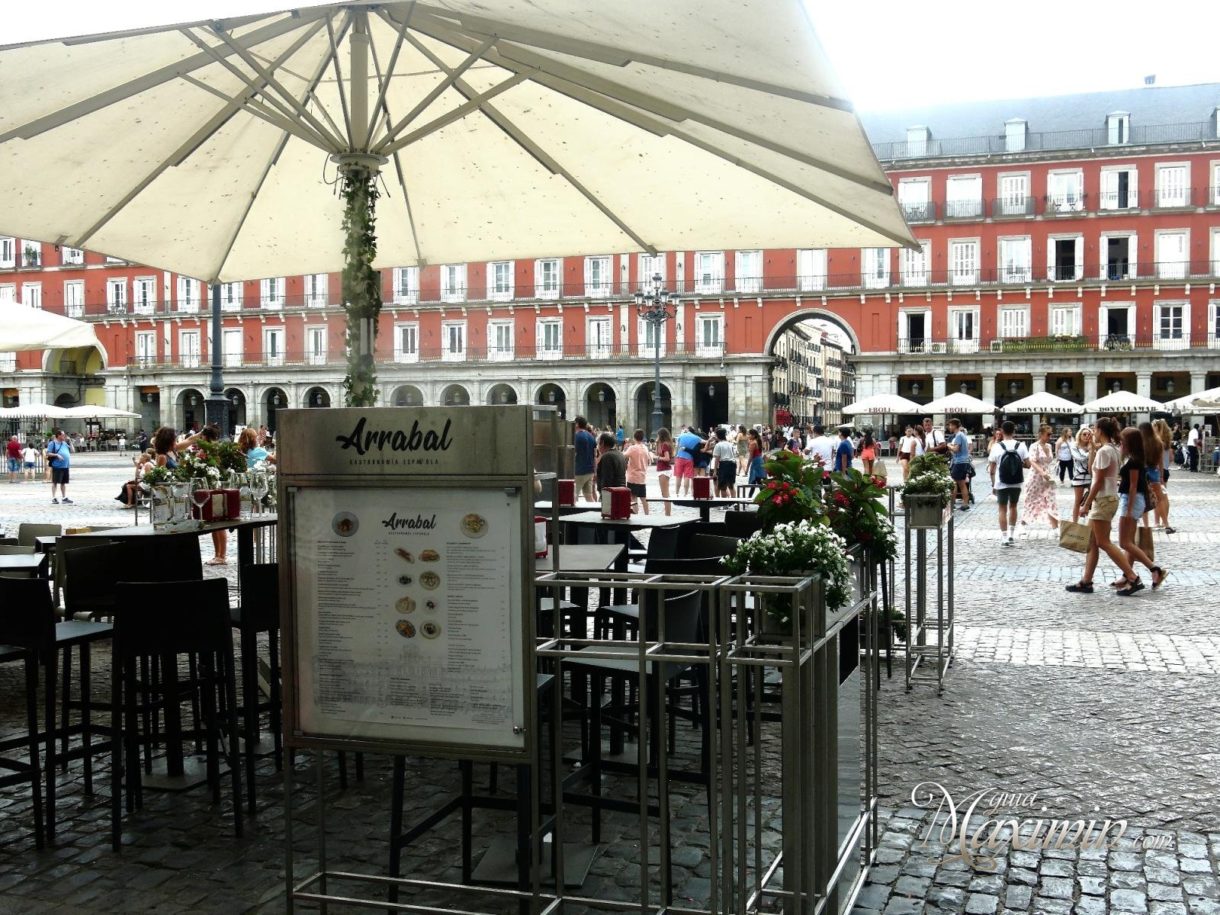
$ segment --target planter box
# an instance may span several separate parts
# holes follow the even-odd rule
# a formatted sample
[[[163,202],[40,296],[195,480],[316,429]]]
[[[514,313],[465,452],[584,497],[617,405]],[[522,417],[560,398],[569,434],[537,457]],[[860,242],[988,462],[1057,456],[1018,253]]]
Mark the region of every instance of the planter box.
[[[935,529],[945,524],[950,516],[952,506],[942,503],[938,496],[917,495],[903,497],[906,525],[911,529]]]

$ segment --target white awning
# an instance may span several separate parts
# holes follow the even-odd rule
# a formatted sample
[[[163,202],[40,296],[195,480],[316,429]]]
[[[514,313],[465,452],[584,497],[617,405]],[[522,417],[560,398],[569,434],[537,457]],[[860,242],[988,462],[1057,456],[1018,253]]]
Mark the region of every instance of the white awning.
[[[56,314],[16,303],[0,303],[0,352],[35,351],[49,349],[66,349],[91,346],[101,349],[101,345],[91,325]]]

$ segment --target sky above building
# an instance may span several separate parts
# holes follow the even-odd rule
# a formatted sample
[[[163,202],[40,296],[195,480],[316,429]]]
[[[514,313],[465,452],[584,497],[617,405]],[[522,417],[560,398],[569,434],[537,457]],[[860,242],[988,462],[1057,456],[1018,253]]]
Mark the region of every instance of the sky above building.
[[[1155,75],[1157,86],[1220,81],[1220,60],[1214,52],[1215,35],[1220,34],[1220,1],[1186,0],[1154,7],[1140,0],[1108,0],[1104,4],[1079,0],[1026,0],[1018,5],[974,0],[880,0],[864,5],[827,0],[806,0],[811,18],[851,97],[861,111],[879,111],[920,105],[1131,88],[1143,85],[1145,76]],[[14,3],[4,14],[0,40],[4,44],[288,8],[293,4],[262,0],[116,0],[60,0],[51,7]]]

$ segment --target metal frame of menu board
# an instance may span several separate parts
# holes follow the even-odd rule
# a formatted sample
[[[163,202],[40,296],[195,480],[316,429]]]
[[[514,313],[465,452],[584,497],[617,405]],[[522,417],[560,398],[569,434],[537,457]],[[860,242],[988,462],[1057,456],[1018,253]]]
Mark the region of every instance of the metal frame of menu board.
[[[279,560],[284,747],[315,750],[318,789],[318,871],[304,880],[295,879],[293,857],[292,765],[285,766],[285,835],[287,908],[292,911],[294,901],[322,903],[342,900],[327,893],[327,877],[377,880],[366,875],[332,873],[327,871],[322,756],[323,751],[356,751],[530,765],[536,781],[537,735],[530,723],[537,721],[534,650],[533,577],[533,470],[534,406],[509,405],[448,408],[360,408],[282,411],[278,414],[280,515]],[[460,515],[460,531],[446,529],[438,543],[442,561],[447,552],[466,556],[461,580],[468,583],[480,549],[508,557],[510,587],[498,580],[496,592],[507,595],[510,670],[501,680],[511,685],[512,737],[471,721],[447,726],[417,722],[376,720],[374,714],[336,724],[335,715],[316,715],[317,697],[301,688],[322,670],[322,650],[315,659],[302,657],[302,638],[322,632],[317,601],[302,607],[301,598],[321,593],[319,563],[336,574],[329,587],[349,586],[355,592],[349,602],[358,615],[329,630],[351,652],[366,644],[385,655],[392,650],[375,640],[403,638],[401,645],[435,650],[442,636],[424,645],[420,604],[431,592],[457,601],[459,596],[422,579],[425,573],[452,568],[440,560],[425,562],[419,550],[378,569],[376,563],[397,553],[388,538],[401,531],[409,536],[431,521],[453,527],[454,512],[462,512],[462,492],[475,504],[499,504],[510,528],[501,534],[486,518],[487,536],[508,537],[507,549],[466,530],[466,515]],[[409,510],[411,494],[434,502],[440,492],[455,507],[429,515]],[[399,573],[413,580],[390,593],[409,595],[418,605],[409,611],[377,591],[383,584],[396,589]],[[409,678],[400,678],[387,709],[410,693]],[[405,619],[416,626],[411,638],[397,625]],[[331,663],[334,681],[352,676]],[[531,833],[539,829],[537,806],[533,804]],[[371,568],[378,580],[366,585],[362,578]],[[336,608],[343,602],[331,593],[326,606]],[[475,713],[452,702],[447,711]],[[360,506],[359,513],[343,509],[344,504]],[[345,562],[360,568],[344,574]],[[410,713],[408,702],[397,707]],[[419,545],[419,537],[403,542]]]

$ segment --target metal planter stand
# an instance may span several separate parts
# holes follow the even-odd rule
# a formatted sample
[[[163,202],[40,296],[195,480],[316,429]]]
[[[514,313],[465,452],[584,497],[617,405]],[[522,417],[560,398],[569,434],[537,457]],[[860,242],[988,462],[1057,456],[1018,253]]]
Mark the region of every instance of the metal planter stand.
[[[943,694],[944,682],[954,651],[954,520],[951,509],[920,504],[919,497],[907,496],[906,503],[904,533],[905,548],[904,567],[905,612],[907,617],[907,636],[905,647],[906,688],[909,692],[916,681],[935,682],[938,696]],[[928,530],[936,531],[935,576],[935,619],[929,622],[929,559]]]

